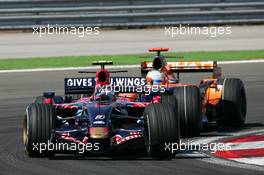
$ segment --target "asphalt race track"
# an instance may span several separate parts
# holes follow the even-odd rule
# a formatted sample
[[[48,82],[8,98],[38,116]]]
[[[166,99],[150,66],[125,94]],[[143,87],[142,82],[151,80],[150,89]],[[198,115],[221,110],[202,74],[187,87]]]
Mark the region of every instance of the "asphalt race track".
[[[198,156],[191,157],[187,156],[183,153],[171,161],[163,160],[155,160],[142,157],[126,156],[114,159],[108,158],[85,157],[75,156],[64,156],[60,155],[51,160],[47,159],[29,158],[23,154],[22,135],[22,120],[26,105],[32,102],[34,96],[40,95],[43,91],[52,89],[59,94],[63,94],[63,77],[78,76],[77,71],[55,71],[53,72],[36,72],[14,73],[0,73],[0,168],[0,174],[66,174],[111,174],[115,175],[120,174],[178,174],[195,174],[199,175],[210,174],[218,175],[227,174],[237,174],[241,175],[258,174],[263,174],[261,168],[253,167],[249,169],[242,165],[236,166],[228,166],[235,162],[225,164],[219,163],[217,159],[208,157]],[[242,131],[255,130],[259,130],[264,128],[263,104],[264,95],[263,91],[264,85],[264,63],[254,63],[250,64],[237,64],[223,65],[224,77],[240,77],[245,83],[248,100],[248,112],[246,126],[242,128],[231,129],[212,127],[206,130],[201,137],[196,139],[227,135],[226,131],[238,133]],[[197,76],[201,76],[201,74],[186,74],[180,77],[185,81],[193,81],[198,82]],[[128,75],[139,76],[139,69],[129,69]]]

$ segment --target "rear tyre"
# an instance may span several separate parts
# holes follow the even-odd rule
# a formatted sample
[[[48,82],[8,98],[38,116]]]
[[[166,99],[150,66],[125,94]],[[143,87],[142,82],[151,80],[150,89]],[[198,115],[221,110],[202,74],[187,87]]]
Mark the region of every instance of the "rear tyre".
[[[168,103],[171,104],[175,109],[177,106],[177,101],[175,97],[170,95],[162,95],[161,98],[161,103]]]
[[[44,97],[43,96],[40,96],[36,97],[36,98],[34,102],[35,103],[39,104],[43,104],[44,102]]]
[[[219,125],[230,126],[242,126],[244,123],[246,118],[247,106],[246,93],[245,88],[243,83],[240,79],[232,78],[227,78],[226,80],[225,78],[223,85],[222,99],[223,109],[222,107],[223,114],[223,118],[217,122]]]
[[[176,156],[177,150],[172,151],[171,149],[167,149],[166,145],[170,144],[177,144],[178,147],[179,145],[180,136],[179,131],[179,122],[174,110],[171,104],[170,104],[154,103],[156,104],[151,104],[145,108],[143,115],[146,124],[145,129],[145,138],[147,147],[147,151],[150,156],[152,157],[164,159],[171,159]]]
[[[180,127],[181,135],[187,137],[199,136],[202,128],[201,107],[201,101],[199,88],[195,86],[182,86],[180,87],[176,87],[174,90],[173,94],[176,98],[177,102],[178,115],[180,120]]]
[[[51,157],[54,155],[54,151],[48,151],[47,146],[48,148],[48,143],[51,139],[52,129],[56,128],[55,127],[56,117],[56,112],[53,106],[49,105],[33,103],[28,106],[26,111],[26,115],[24,117],[23,138],[25,151],[28,156],[31,157]],[[39,150],[41,144],[43,149],[46,145],[46,149],[42,151]]]
[[[175,97],[170,95],[162,95],[161,98],[161,103],[164,103],[171,104],[176,114],[178,112],[177,109],[177,101]]]

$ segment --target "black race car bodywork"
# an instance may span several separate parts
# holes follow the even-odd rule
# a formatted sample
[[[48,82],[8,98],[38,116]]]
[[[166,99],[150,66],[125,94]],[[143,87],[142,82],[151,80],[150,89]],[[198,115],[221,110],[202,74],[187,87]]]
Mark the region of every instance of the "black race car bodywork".
[[[96,62],[101,65],[101,69],[97,71],[95,78],[65,78],[65,97],[55,96],[55,92],[44,92],[43,96],[39,97],[31,104],[27,107],[24,119],[24,144],[26,152],[30,157],[50,157],[57,153],[75,152],[80,153],[109,153],[125,145],[132,148],[143,148],[150,156],[162,158],[172,158],[176,153],[176,151],[166,150],[164,144],[179,143],[179,124],[176,111],[170,103],[131,102],[129,98],[123,97],[119,97],[115,91],[107,89],[110,80],[109,73],[104,67],[105,64],[109,64],[112,62]],[[144,82],[141,78],[133,78],[131,81]],[[75,99],[70,94],[82,94],[79,98]],[[81,73],[89,73],[86,70]]]

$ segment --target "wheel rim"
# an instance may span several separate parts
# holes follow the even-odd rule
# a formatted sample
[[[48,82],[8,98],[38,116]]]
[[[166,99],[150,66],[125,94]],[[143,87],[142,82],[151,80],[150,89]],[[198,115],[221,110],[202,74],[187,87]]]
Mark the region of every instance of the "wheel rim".
[[[23,142],[25,146],[27,143],[27,117],[24,118],[23,129]]]

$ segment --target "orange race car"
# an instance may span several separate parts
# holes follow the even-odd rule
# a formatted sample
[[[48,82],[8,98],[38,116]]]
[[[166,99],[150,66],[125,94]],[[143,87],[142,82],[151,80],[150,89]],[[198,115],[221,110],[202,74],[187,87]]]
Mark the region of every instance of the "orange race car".
[[[243,82],[237,78],[221,78],[221,68],[218,66],[216,61],[203,61],[187,62],[181,61],[171,62],[167,62],[164,56],[160,55],[162,51],[168,51],[168,48],[153,48],[148,50],[151,52],[157,52],[157,54],[152,62],[147,62],[145,61],[141,63],[141,75],[146,78],[147,83],[151,85],[156,85],[158,84],[163,86],[167,89],[166,93],[161,95],[161,101],[167,101],[174,105],[178,112],[177,113],[180,119],[181,135],[188,136],[195,136],[200,134],[204,122],[208,122],[215,121],[221,125],[240,126],[244,124],[246,117],[247,106],[246,101],[246,93]],[[212,72],[212,76],[208,78],[202,78],[199,85],[191,84],[184,84],[180,83],[179,74],[183,72]]]

